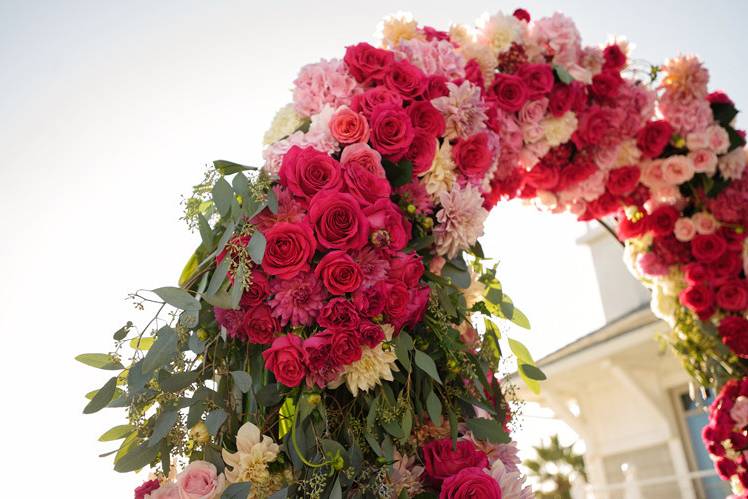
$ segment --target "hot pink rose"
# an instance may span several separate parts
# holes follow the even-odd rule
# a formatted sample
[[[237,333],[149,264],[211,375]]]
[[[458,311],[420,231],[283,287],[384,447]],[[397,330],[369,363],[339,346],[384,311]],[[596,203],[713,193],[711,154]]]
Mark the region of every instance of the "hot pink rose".
[[[536,99],[543,96],[552,90],[554,83],[554,77],[552,69],[549,64],[524,64],[519,67],[517,74],[525,84],[530,99]]]
[[[409,115],[413,126],[416,130],[420,130],[434,137],[439,137],[443,135],[445,131],[445,121],[443,115],[428,101],[418,101],[413,103],[406,109]]]
[[[745,310],[748,306],[748,290],[744,282],[738,279],[734,279],[720,286],[716,294],[716,301],[718,306],[725,310],[737,312]]]
[[[160,486],[160,482],[156,479],[145,481],[145,482],[135,489],[134,494],[134,499],[144,499],[146,495],[147,495],[158,489]]]
[[[498,107],[508,112],[516,112],[520,110],[528,98],[528,91],[526,85],[520,77],[515,75],[501,73],[497,74],[491,86],[491,93],[496,102]]]
[[[333,249],[357,249],[363,247],[368,240],[369,226],[366,215],[361,209],[360,204],[352,195],[333,191],[322,191],[315,196],[310,203],[309,218],[315,229],[316,236],[322,246]]]
[[[381,326],[367,320],[361,323],[358,328],[358,335],[361,343],[371,348],[374,348],[381,343],[386,338]]]
[[[354,165],[359,166],[373,174],[381,178],[386,178],[385,172],[381,163],[381,155],[366,144],[358,143],[345,147],[341,155],[340,162],[344,168],[348,168]]]
[[[369,222],[372,244],[381,248],[387,247],[393,250],[400,250],[404,248],[410,240],[411,234],[411,223],[405,219],[397,206],[388,199],[379,199],[372,205],[364,209],[364,213]]]
[[[411,161],[413,168],[413,174],[419,175],[429,170],[436,155],[437,145],[437,141],[434,136],[421,130],[417,130],[409,148],[405,155],[405,159]]]
[[[351,293],[358,289],[362,282],[363,278],[360,267],[353,260],[349,255],[342,251],[331,251],[320,260],[315,269],[315,275],[319,277],[329,292],[334,295],[342,295],[346,293]]]
[[[306,271],[310,269],[309,263],[316,249],[316,242],[311,227],[305,222],[299,223],[279,222],[264,234],[267,240],[266,248],[262,263],[262,267],[265,273],[287,279],[294,278],[300,271]]]
[[[284,385],[290,387],[296,387],[302,382],[307,373],[306,366],[306,356],[302,339],[296,335],[290,334],[275,339],[270,347],[262,353],[266,368],[274,373],[277,380]]]
[[[616,97],[621,86],[624,83],[618,71],[614,70],[605,70],[593,77],[591,88],[594,95],[603,99],[608,99]]]
[[[471,499],[475,498],[488,499],[502,499],[502,491],[497,481],[480,467],[470,467],[462,469],[456,474],[446,479],[442,486],[439,499]]]
[[[407,101],[411,101],[422,95],[426,89],[427,81],[425,75],[418,67],[403,59],[394,63],[385,75],[385,84],[387,88],[397,92]]]
[[[378,105],[391,104],[401,109],[403,102],[402,97],[398,93],[383,86],[379,86],[367,90],[362,94],[358,94],[353,97],[352,105],[352,109],[364,115],[365,117],[370,118],[373,111]]]
[[[176,482],[181,499],[214,499],[220,496],[223,491],[224,485],[224,480],[223,476],[218,476],[216,466],[205,461],[192,461],[178,476]]]
[[[408,254],[400,253],[391,260],[390,272],[389,276],[398,279],[411,288],[415,288],[418,284],[425,270],[421,256],[416,253],[410,253]]]
[[[373,147],[383,155],[393,161],[397,161],[403,157],[414,138],[415,133],[408,115],[403,109],[395,105],[380,105],[373,109],[370,122],[371,130],[371,136],[370,140]]]
[[[394,61],[394,54],[386,50],[376,48],[367,43],[363,42],[356,45],[347,47],[345,52],[344,61],[349,71],[358,82],[366,85],[371,83],[383,81],[386,74],[390,69]]]
[[[651,276],[660,276],[668,274],[668,267],[654,252],[648,252],[640,255],[637,261],[637,265],[640,271],[645,274]]]
[[[354,304],[350,301],[341,297],[332,298],[332,299],[322,307],[317,321],[321,327],[328,328],[339,328],[343,327],[352,328],[356,328],[359,324],[360,318],[357,310]]]
[[[718,331],[724,344],[728,346],[735,354],[743,358],[748,358],[748,320],[740,316],[727,316],[722,319],[719,324]]]
[[[703,284],[695,284],[682,291],[679,297],[681,303],[699,315],[700,317],[707,318],[711,316],[713,312],[714,300],[714,293],[709,287]]]
[[[491,166],[493,161],[493,155],[489,143],[489,134],[486,132],[482,132],[463,139],[458,139],[452,150],[452,156],[459,171],[469,180],[473,182],[478,182],[482,181],[486,173]]]
[[[363,316],[371,318],[378,316],[384,311],[386,300],[386,285],[382,282],[365,289],[358,289],[353,295],[353,302],[357,309]]]
[[[641,172],[638,166],[623,166],[610,171],[606,185],[607,188],[610,193],[617,196],[625,196],[632,193],[635,189],[639,182]]]
[[[367,142],[369,138],[369,127],[366,118],[362,115],[352,110],[345,105],[337,110],[330,120],[329,125],[330,132],[335,139],[342,144],[363,143]]]
[[[427,78],[427,85],[423,97],[424,99],[429,101],[436,98],[449,95],[449,91],[446,84],[447,82],[446,78],[442,75],[429,75]],[[466,73],[467,71],[467,65],[466,67]]]
[[[727,249],[727,244],[724,238],[717,234],[699,234],[694,237],[691,242],[691,252],[696,260],[707,263],[717,261]]]
[[[674,131],[670,123],[664,120],[659,120],[647,123],[644,128],[639,131],[637,137],[637,145],[645,157],[654,158],[658,157],[662,152],[669,142]]]
[[[345,366],[357,361],[361,358],[362,351],[360,341],[357,335],[351,329],[328,329],[327,332],[332,334],[330,344],[330,354],[335,365],[340,366]]]
[[[319,191],[325,189],[337,189],[342,183],[340,167],[339,163],[327,154],[316,150],[310,147],[302,148],[294,146],[285,154],[279,173],[280,183],[285,186],[296,196],[308,201]]]
[[[456,475],[461,469],[476,467],[480,469],[488,466],[488,460],[486,454],[478,450],[472,441],[466,440],[460,440],[456,442],[456,448],[453,449],[451,437],[430,441],[423,446],[423,454],[426,473],[431,482],[438,487],[442,485],[442,482],[451,476]]]
[[[391,186],[387,179],[380,177],[366,169],[358,163],[349,163],[344,170],[344,176],[345,190],[354,196],[359,201],[362,206],[368,206],[380,199],[389,199],[391,192]]]

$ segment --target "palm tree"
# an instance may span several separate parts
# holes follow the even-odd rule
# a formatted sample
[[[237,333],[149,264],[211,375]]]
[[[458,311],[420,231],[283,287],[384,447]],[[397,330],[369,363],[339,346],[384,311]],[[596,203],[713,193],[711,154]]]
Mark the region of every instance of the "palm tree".
[[[547,445],[541,441],[541,446],[533,447],[537,458],[525,460],[522,464],[530,470],[529,474],[537,479],[541,489],[537,492],[535,497],[539,499],[571,499],[571,484],[570,477],[574,471],[586,479],[583,457],[579,454],[575,453],[573,449],[574,444],[564,447],[560,442],[558,435],[552,435]]]

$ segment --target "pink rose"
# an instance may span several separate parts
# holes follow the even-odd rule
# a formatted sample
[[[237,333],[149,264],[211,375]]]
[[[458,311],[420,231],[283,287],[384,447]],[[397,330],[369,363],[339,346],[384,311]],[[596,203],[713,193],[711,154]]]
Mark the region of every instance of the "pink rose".
[[[370,225],[372,245],[382,248],[387,247],[393,250],[400,250],[404,248],[410,240],[411,234],[411,223],[405,219],[397,206],[388,199],[379,199],[372,205],[364,209],[364,213]]]
[[[714,216],[709,213],[705,212],[697,212],[692,216],[693,224],[694,222],[695,231],[700,234],[712,234],[717,231],[719,227],[719,223]]]
[[[427,84],[427,80],[424,74],[418,67],[403,59],[392,64],[391,68],[385,75],[385,86],[390,89],[398,93],[407,101],[414,100],[423,94],[426,89]]]
[[[359,112],[369,119],[374,109],[374,108],[380,105],[389,104],[401,108],[403,103],[402,97],[396,92],[382,86],[369,89],[362,94],[358,94],[353,97],[351,108],[355,111]]]
[[[456,442],[456,448],[453,448],[451,437],[442,439],[430,441],[423,446],[423,454],[426,474],[432,483],[438,487],[443,481],[456,474],[462,469],[476,467],[480,469],[488,466],[488,460],[486,454],[478,450],[470,440],[460,440]]]
[[[696,228],[694,222],[690,219],[686,217],[680,217],[676,222],[674,228],[674,234],[676,238],[680,241],[685,242],[690,241],[694,236],[696,232]]]
[[[707,128],[706,133],[707,147],[717,154],[723,154],[727,152],[730,144],[730,139],[725,129],[718,125],[714,125]]]
[[[544,98],[526,102],[519,114],[520,123],[539,123],[545,116],[548,105],[548,99]]]
[[[310,269],[309,262],[316,251],[316,242],[311,227],[305,222],[299,223],[279,222],[264,234],[267,240],[265,252],[262,263],[262,267],[265,273],[287,279],[294,278],[300,271],[306,271]]]
[[[405,159],[409,160],[413,166],[413,175],[419,175],[428,171],[431,167],[437,151],[437,141],[435,136],[421,130],[416,130],[414,137],[408,150],[405,154]]]
[[[360,267],[353,260],[349,255],[342,251],[331,251],[320,260],[315,269],[315,275],[320,278],[329,292],[334,295],[342,295],[346,293],[351,293],[358,289],[361,285],[363,277]]]
[[[219,497],[223,491],[224,485],[224,478],[222,474],[219,478],[215,465],[204,461],[192,461],[178,476],[176,482],[181,499],[213,499]]]
[[[489,499],[502,499],[502,491],[497,481],[480,467],[470,467],[462,469],[456,474],[446,479],[442,486],[439,499],[470,499],[474,498]]]
[[[362,211],[359,203],[352,195],[333,191],[321,191],[311,200],[309,214],[310,220],[314,227],[318,241],[324,247],[334,249],[357,249],[363,247],[368,240],[369,226],[366,215]]]
[[[381,163],[381,155],[376,151],[366,144],[362,143],[357,143],[345,147],[341,155],[340,162],[346,168],[356,165],[381,178],[387,178]]]
[[[664,178],[663,164],[661,160],[655,160],[644,163],[642,168],[641,177],[641,183],[650,188],[663,187],[667,184]]]
[[[159,488],[145,495],[145,499],[181,499],[180,490],[176,483],[172,482],[162,484]]]
[[[677,185],[684,183],[691,179],[695,173],[693,165],[690,159],[686,156],[675,155],[664,159],[662,163],[663,177],[664,181],[668,184]]]
[[[708,149],[699,149],[690,152],[688,156],[693,163],[695,172],[700,173],[705,173],[712,176],[716,171],[718,160],[717,155]]]
[[[668,274],[668,267],[654,252],[648,252],[640,255],[637,261],[637,265],[639,269],[643,274],[651,276],[660,276]]]
[[[290,387],[296,387],[302,382],[307,373],[306,366],[307,361],[302,339],[296,335],[291,334],[275,338],[270,348],[262,352],[263,357],[266,369],[274,373],[277,380],[284,385]]]
[[[686,145],[689,150],[706,149],[709,145],[706,130],[701,131],[688,133],[686,137]]]
[[[413,103],[406,109],[409,115],[413,126],[416,130],[420,130],[434,137],[439,137],[443,135],[445,131],[445,121],[443,115],[428,101],[418,101]]]
[[[294,195],[307,201],[313,197],[316,193],[324,189],[335,189],[341,186],[341,173],[339,163],[327,154],[316,150],[310,147],[302,148],[294,146],[285,154],[279,173],[280,183],[291,191]]]
[[[730,410],[730,415],[737,425],[741,427],[745,427],[748,423],[748,397],[742,396],[737,396],[734,406]]]
[[[554,83],[554,77],[552,67],[548,64],[524,64],[519,67],[517,74],[525,84],[530,99],[535,99],[543,96],[552,90]]]
[[[353,195],[360,202],[362,206],[368,206],[380,199],[389,198],[391,191],[391,186],[387,180],[373,173],[358,163],[350,163],[345,167],[344,174],[344,179],[346,191]]]
[[[399,161],[405,154],[414,138],[415,132],[408,115],[401,107],[394,105],[378,105],[372,112],[370,123],[371,129],[371,135],[370,140],[373,147],[382,154],[394,162]]]
[[[329,123],[330,132],[336,140],[342,144],[363,143],[367,142],[369,138],[369,126],[365,117],[345,106],[337,110],[330,120]]]

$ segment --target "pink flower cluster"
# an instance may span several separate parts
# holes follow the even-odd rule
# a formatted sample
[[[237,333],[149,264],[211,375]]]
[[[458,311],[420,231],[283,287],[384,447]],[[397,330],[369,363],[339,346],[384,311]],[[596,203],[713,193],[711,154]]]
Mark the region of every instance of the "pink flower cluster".
[[[740,491],[739,497],[744,497],[748,490],[748,434],[745,430],[748,426],[748,379],[741,380],[731,380],[726,383],[719,394],[711,405],[709,411],[709,422],[702,431],[702,437],[707,448],[715,463],[716,470],[722,479],[733,482],[733,487]]]

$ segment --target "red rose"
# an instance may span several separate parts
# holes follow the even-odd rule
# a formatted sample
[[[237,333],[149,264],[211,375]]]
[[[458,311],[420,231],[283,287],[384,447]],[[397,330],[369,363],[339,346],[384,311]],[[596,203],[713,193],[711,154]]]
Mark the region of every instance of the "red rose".
[[[258,269],[253,269],[251,273],[251,283],[248,289],[243,294],[240,301],[240,308],[245,309],[261,304],[267,297],[270,291],[269,282],[266,274]]]
[[[428,101],[417,101],[408,106],[407,110],[413,126],[416,131],[420,130],[434,137],[439,137],[443,135],[445,131],[445,120],[441,113]]]
[[[744,310],[748,307],[748,291],[744,281],[734,279],[720,286],[716,294],[716,302],[719,307],[725,310],[737,312]]]
[[[708,317],[713,313],[714,298],[714,294],[710,287],[703,284],[695,284],[690,286],[680,293],[680,302],[685,306],[696,313],[701,317],[703,316]]]
[[[605,99],[615,97],[624,81],[621,77],[619,72],[614,70],[605,70],[593,77],[591,86],[592,92],[595,96]]]
[[[322,388],[337,377],[342,366],[336,365],[331,354],[332,330],[325,330],[315,334],[303,341],[303,347],[306,354],[310,376],[316,385]]]
[[[446,86],[447,80],[443,75],[429,75],[427,78],[426,88],[423,95],[424,99],[429,101],[436,98],[449,95],[448,87]]]
[[[408,254],[400,253],[391,260],[389,276],[393,278],[398,279],[410,288],[415,288],[418,284],[425,270],[421,256],[416,253],[410,253]]]
[[[418,175],[424,173],[429,170],[436,155],[437,143],[435,136],[420,130],[416,130],[414,138],[408,150],[405,155],[405,159],[409,160],[413,166],[413,174]]]
[[[666,120],[649,121],[637,134],[637,146],[645,157],[654,158],[658,157],[668,144],[674,131],[672,126]]]
[[[611,132],[617,119],[616,110],[599,106],[591,106],[587,111],[581,114],[577,130],[572,137],[577,147],[582,148],[589,145],[600,145],[603,141]]]
[[[715,91],[708,94],[707,99],[710,104],[723,104],[734,105],[734,103],[727,94],[721,91]]]
[[[684,275],[686,281],[690,284],[697,284],[709,280],[711,274],[708,269],[705,265],[697,262],[693,262],[683,267]]]
[[[321,190],[326,189],[337,189],[341,184],[341,171],[339,163],[326,153],[320,152],[311,147],[301,148],[294,145],[284,156],[279,173],[280,183],[291,191],[297,197],[308,200]]]
[[[460,440],[456,442],[456,448],[453,449],[451,437],[430,441],[423,446],[423,455],[426,474],[432,483],[437,487],[441,486],[443,481],[451,476],[456,475],[461,469],[474,467],[481,468],[488,467],[488,460],[486,454],[477,449],[473,442],[466,440]]]
[[[671,205],[659,205],[647,218],[648,228],[657,236],[664,236],[672,233],[676,222],[680,216],[680,213],[678,209]]]
[[[277,380],[284,385],[290,387],[296,387],[302,382],[307,373],[306,366],[306,356],[301,337],[292,334],[275,338],[270,348],[262,352],[262,354],[265,364],[265,368],[274,373]]]
[[[518,8],[513,12],[513,16],[521,21],[524,21],[529,23],[531,19],[531,17],[528,11],[524,9],[520,8]]]
[[[386,286],[380,282],[375,285],[365,289],[360,289],[353,293],[353,302],[360,314],[366,317],[373,318],[383,313],[386,301]]]
[[[622,70],[625,66],[628,58],[618,44],[612,44],[605,47],[603,51],[604,62],[603,69],[608,69],[618,71]]]
[[[469,81],[482,90],[484,89],[485,83],[482,70],[477,60],[473,58],[468,61],[465,66],[465,80]]]
[[[430,286],[423,286],[420,288],[414,288],[410,289],[410,296],[406,313],[405,321],[403,325],[411,327],[414,327],[422,321],[430,296]],[[400,329],[401,325],[398,321],[396,329]]]
[[[410,101],[414,100],[423,94],[426,89],[427,84],[427,80],[424,73],[417,67],[404,59],[394,63],[385,75],[385,86],[390,89],[399,93],[406,101]]]
[[[408,115],[402,108],[394,105],[380,105],[374,108],[371,117],[371,135],[370,139],[372,146],[384,156],[395,162],[402,158],[413,140],[415,133]]]
[[[565,84],[556,84],[550,93],[549,102],[549,109],[552,115],[556,117],[559,117],[571,110],[574,99],[574,92],[573,87]]]
[[[386,73],[389,71],[394,61],[394,54],[390,51],[373,47],[367,43],[363,42],[356,45],[347,47],[345,55],[343,60],[352,76],[360,83],[366,85],[383,81]]]
[[[595,164],[589,161],[580,160],[561,168],[557,190],[562,190],[580,183],[594,174],[598,170]]]
[[[401,109],[403,102],[402,98],[398,93],[381,86],[369,89],[363,93],[354,95],[351,104],[352,109],[364,115],[365,117],[370,118],[375,107],[385,104],[390,104]]]
[[[522,64],[517,72],[517,76],[521,78],[527,89],[529,99],[534,99],[542,97],[553,89],[554,83],[554,76],[551,66],[547,64]]]
[[[387,180],[373,173],[358,163],[349,163],[344,170],[344,181],[347,192],[351,194],[359,201],[362,206],[367,206],[374,203],[379,199],[389,199],[391,192],[391,186]]]
[[[625,196],[633,192],[638,184],[641,172],[639,166],[624,166],[619,168],[614,169],[609,172],[609,176],[606,184],[607,190],[612,194],[618,196]]]
[[[160,483],[158,479],[145,481],[145,482],[135,489],[134,494],[135,499],[144,499],[146,495],[160,488]]]
[[[653,241],[653,250],[663,261],[667,265],[681,264],[691,261],[688,243],[679,241],[675,238],[673,234],[655,237]]]
[[[691,241],[691,252],[694,258],[699,261],[708,263],[713,262],[720,258],[727,248],[727,244],[724,238],[717,234],[697,234]]]
[[[710,264],[709,268],[713,275],[715,281],[722,282],[731,278],[737,277],[742,269],[742,258],[739,253],[728,249],[718,259]]]
[[[630,220],[624,215],[620,217],[617,231],[618,237],[621,241],[625,241],[627,239],[641,236],[646,232],[647,228],[646,218],[643,218],[635,222]]]
[[[358,328],[359,341],[370,348],[374,348],[382,342],[385,338],[384,330],[379,325],[369,321],[363,321]]]
[[[266,241],[266,248],[262,263],[262,267],[265,273],[285,279],[294,278],[300,271],[306,271],[310,269],[309,263],[316,249],[316,242],[311,227],[305,222],[300,223],[278,222],[265,233]]]
[[[346,293],[351,293],[360,287],[363,277],[361,270],[358,264],[354,262],[352,258],[343,251],[331,251],[320,260],[315,269],[315,275],[320,278],[329,292],[334,295],[342,295]]]
[[[263,304],[249,309],[244,315],[240,331],[246,340],[255,344],[270,344],[280,329],[277,319],[273,315],[269,306]]]
[[[311,200],[309,213],[309,217],[315,229],[316,236],[322,246],[333,249],[357,249],[363,247],[367,241],[369,230],[369,225],[359,203],[352,195],[333,191],[321,191]]]
[[[493,155],[489,143],[489,135],[485,132],[481,132],[464,139],[458,139],[452,150],[452,157],[459,171],[469,180],[475,182],[481,182],[485,176],[493,161]]]
[[[330,353],[334,365],[339,366],[345,366],[359,360],[362,354],[361,345],[358,337],[354,332],[349,329],[328,329],[327,331],[332,333]]]
[[[726,316],[719,322],[718,331],[724,344],[726,345],[737,355],[744,358],[748,358],[748,320],[739,316]]]
[[[342,327],[355,328],[358,326],[360,318],[354,304],[350,301],[341,297],[333,298],[327,303],[321,309],[317,320],[320,326],[326,328]]]
[[[721,458],[715,462],[715,466],[718,474],[722,480],[729,481],[733,475],[737,474],[737,465],[732,459],[728,458]]]
[[[408,288],[402,281],[391,279],[386,282],[386,290],[384,311],[388,316],[392,322],[402,322],[406,319],[408,308],[408,302],[410,298],[410,294]]]
[[[489,499],[502,499],[502,491],[497,481],[480,467],[470,467],[462,469],[456,474],[446,479],[442,486],[439,499],[470,499],[474,498]]]
[[[560,176],[560,168],[540,162],[535,165],[530,171],[524,174],[525,181],[531,186],[536,189],[551,191],[555,190],[559,182]]]
[[[525,84],[521,78],[515,75],[501,73],[496,75],[491,87],[490,91],[498,106],[502,109],[509,112],[516,112],[520,110],[528,98],[528,92]]]
[[[364,213],[368,220],[371,231],[371,236],[372,244],[377,247],[382,248],[386,247],[393,250],[400,250],[404,248],[410,240],[411,234],[411,223],[405,219],[397,206],[388,199],[379,199],[372,205],[364,209]]]

